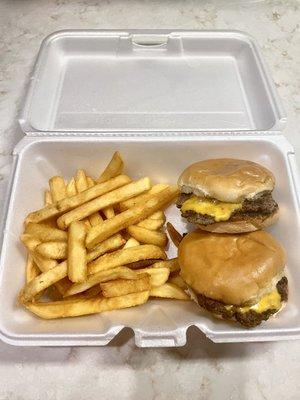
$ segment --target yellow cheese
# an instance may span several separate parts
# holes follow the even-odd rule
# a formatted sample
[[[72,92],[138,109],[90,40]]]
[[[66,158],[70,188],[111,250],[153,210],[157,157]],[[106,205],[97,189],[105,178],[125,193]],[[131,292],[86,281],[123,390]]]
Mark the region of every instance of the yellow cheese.
[[[216,203],[209,199],[203,199],[193,196],[186,200],[183,204],[181,208],[182,212],[191,211],[204,215],[208,215],[214,218],[216,222],[222,221],[226,221],[230,218],[232,213],[243,206],[241,203],[232,203],[220,202]]]
[[[258,313],[262,313],[270,309],[274,309],[279,310],[281,307],[281,297],[276,288],[275,290],[270,293],[262,298],[258,303],[252,306],[248,307],[239,307],[238,309],[241,313],[245,313],[251,310],[252,310]]]

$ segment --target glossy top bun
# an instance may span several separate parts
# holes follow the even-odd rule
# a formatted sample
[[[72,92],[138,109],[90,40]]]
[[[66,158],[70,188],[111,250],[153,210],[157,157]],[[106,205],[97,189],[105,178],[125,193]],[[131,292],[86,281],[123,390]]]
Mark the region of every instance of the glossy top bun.
[[[183,193],[193,193],[199,196],[208,196],[224,202],[239,202],[243,200],[252,198],[259,193],[263,191],[272,191],[275,184],[275,180],[273,174],[266,168],[256,163],[250,161],[226,158],[220,159],[210,159],[198,162],[186,168],[179,178],[178,184]]]
[[[267,232],[261,231],[234,235],[210,233],[198,230],[190,233],[184,237],[179,246],[178,253],[178,259],[181,270],[181,275],[185,282],[197,293],[226,304],[241,305],[256,303],[263,296],[274,288],[282,276],[285,265],[285,254],[281,245]]]

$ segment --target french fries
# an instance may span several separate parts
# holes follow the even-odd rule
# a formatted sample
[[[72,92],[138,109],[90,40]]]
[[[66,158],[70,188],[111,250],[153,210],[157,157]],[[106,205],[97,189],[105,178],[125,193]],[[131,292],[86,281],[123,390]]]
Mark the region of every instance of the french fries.
[[[180,300],[190,300],[190,297],[185,293],[183,289],[179,287],[172,283],[166,283],[161,286],[157,287],[152,287],[150,292],[150,296],[153,297],[168,298]]]
[[[40,274],[40,271],[38,267],[35,263],[31,254],[29,253],[27,257],[26,268],[26,284],[27,284],[34,279]]]
[[[37,254],[43,257],[56,260],[62,259],[66,259],[67,257],[67,243],[65,242],[60,242],[50,241],[48,242],[40,243],[36,248],[35,250]]]
[[[68,268],[68,276],[71,282],[82,282],[86,280],[87,274],[87,258],[85,244],[86,233],[87,231],[86,226],[83,222],[79,222],[75,221],[77,222],[72,222],[69,228],[68,243],[68,256],[67,260]]]
[[[127,199],[137,194],[149,189],[150,185],[151,187],[150,179],[146,177],[134,182],[129,183],[122,187],[114,190],[88,202],[62,215],[57,221],[58,226],[62,229],[66,229],[70,224],[71,222],[81,220],[100,210],[111,206],[119,202],[120,200]]]
[[[181,234],[176,230],[172,224],[168,222],[167,225],[167,230],[172,241],[177,248],[179,248],[178,247],[180,243],[183,238]]]
[[[128,279],[130,280],[122,279],[118,279],[100,284],[103,296],[108,298],[121,296],[126,295],[132,293],[142,292],[147,290],[147,291],[151,289],[149,275],[144,274],[135,279]]]
[[[124,163],[119,152],[115,152],[111,160],[103,172],[97,180],[98,184],[106,181],[119,175],[123,172]]]
[[[52,200],[54,203],[66,197],[66,186],[63,178],[59,176],[53,176],[49,181],[50,190],[51,194]]]
[[[158,210],[168,205],[178,194],[178,187],[169,187],[156,194],[152,195],[145,203],[136,205],[130,209],[123,212],[95,227],[91,228],[87,235],[86,244],[87,248],[91,248],[102,241],[116,233],[134,224],[136,224]]]
[[[45,224],[30,223],[26,226],[25,233],[26,234],[28,234],[32,236],[41,241],[67,241],[67,234],[65,231],[55,228],[49,227],[49,226]]]
[[[81,299],[67,300],[45,303],[25,303],[24,306],[31,312],[44,319],[52,319],[69,317],[73,317],[104,312],[131,307],[132,307],[146,303],[149,297],[149,291],[143,291],[145,292],[132,293],[127,295],[110,298],[106,298],[99,296],[87,299]]]
[[[119,153],[115,152],[109,163],[97,180],[92,179],[83,169],[78,169],[74,177],[66,181],[60,175],[49,179],[49,189],[44,192],[44,207],[29,214],[26,219],[24,232],[20,237],[27,250],[28,254],[26,265],[25,284],[19,295],[19,302],[28,310],[41,318],[48,319],[80,316],[140,305],[148,301],[150,296],[173,299],[188,299],[183,289],[185,285],[178,273],[179,267],[177,259],[168,260],[165,251],[167,236],[164,232],[165,217],[164,210],[178,194],[178,187],[167,184],[157,184],[152,186],[149,176],[134,181],[123,173],[124,163]]]
[[[152,244],[161,247],[165,247],[167,243],[167,237],[164,233],[151,230],[138,226],[131,226],[127,228],[128,233],[134,238],[141,243],[148,244]]]
[[[142,245],[134,247],[118,250],[111,253],[105,254],[94,261],[88,264],[88,274],[94,274],[98,272],[114,268],[120,266],[132,263],[137,261],[151,259],[159,259],[163,260],[166,259],[166,255],[164,251],[160,248],[156,246],[152,245]]]
[[[110,180],[100,184],[98,184],[86,190],[71,197],[65,198],[59,201],[55,204],[45,207],[28,215],[25,221],[25,225],[31,222],[40,223],[52,217],[56,217],[60,215],[64,212],[66,212],[87,202],[93,199],[129,183],[131,179],[125,175],[120,175]]]
[[[125,267],[120,267],[118,268],[112,269],[98,272],[89,276],[84,282],[75,284],[70,287],[66,292],[64,296],[69,296],[83,292],[100,283],[117,279],[139,279],[135,272]]]

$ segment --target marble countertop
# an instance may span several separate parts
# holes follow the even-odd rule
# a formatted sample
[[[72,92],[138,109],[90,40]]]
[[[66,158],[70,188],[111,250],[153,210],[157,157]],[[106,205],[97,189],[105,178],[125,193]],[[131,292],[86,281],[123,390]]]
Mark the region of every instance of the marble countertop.
[[[135,347],[130,330],[125,330],[105,348],[22,348],[12,347],[0,342],[0,400],[51,399],[130,399],[146,400],[171,399],[220,399],[224,400],[299,399],[300,387],[300,341],[271,343],[225,344],[213,344],[193,327],[188,334],[188,342],[183,348],[140,349]],[[23,135],[17,124],[17,115],[26,83],[41,41],[48,34],[59,29],[86,28],[112,29],[117,28],[235,29],[247,31],[256,38],[261,46],[287,113],[288,123],[284,133],[300,155],[300,122],[300,4],[298,0],[266,1],[220,0],[199,2],[190,0],[150,1],[44,0],[0,0],[0,196],[3,196],[13,148]],[[300,167],[300,156],[297,160]]]

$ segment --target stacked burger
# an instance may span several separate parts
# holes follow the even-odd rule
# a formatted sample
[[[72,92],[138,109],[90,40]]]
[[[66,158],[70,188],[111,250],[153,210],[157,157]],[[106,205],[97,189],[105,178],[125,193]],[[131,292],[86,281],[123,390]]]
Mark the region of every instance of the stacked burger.
[[[281,309],[288,296],[288,282],[284,271],[286,262],[284,250],[274,237],[261,229],[274,223],[278,218],[278,205],[272,197],[275,181],[273,174],[266,168],[254,162],[227,158],[200,161],[188,167],[180,176],[178,182],[181,192],[177,202],[183,216],[188,222],[197,225],[199,229],[186,235],[179,245],[178,256],[182,277],[188,286],[190,295],[200,306],[219,318],[236,321],[247,327],[255,327]]]

